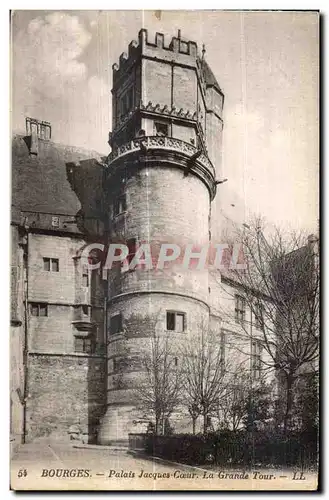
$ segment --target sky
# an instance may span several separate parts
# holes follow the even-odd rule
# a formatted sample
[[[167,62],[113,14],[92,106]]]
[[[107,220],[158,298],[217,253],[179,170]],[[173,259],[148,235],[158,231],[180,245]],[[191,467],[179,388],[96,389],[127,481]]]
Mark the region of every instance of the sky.
[[[12,18],[12,128],[14,132],[25,132],[25,115],[51,122],[53,141],[94,149],[103,155],[109,152],[108,133],[111,129],[111,106],[112,66],[142,28],[147,28],[152,39],[156,31],[165,33],[167,44],[180,28],[182,37],[196,41],[200,50],[204,42],[206,49],[206,57],[225,95],[222,163],[223,177],[229,181],[219,186],[216,205],[228,218],[241,222],[247,221],[254,214],[260,214],[272,224],[313,232],[317,230],[319,173],[319,42],[317,13],[307,12],[256,12],[194,11],[15,11]]]

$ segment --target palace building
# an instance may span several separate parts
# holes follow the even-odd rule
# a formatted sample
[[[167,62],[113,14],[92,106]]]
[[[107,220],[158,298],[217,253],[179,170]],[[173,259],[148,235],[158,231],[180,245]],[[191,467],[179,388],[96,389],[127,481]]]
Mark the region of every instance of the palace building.
[[[141,242],[151,242],[154,248],[166,243],[201,248],[211,243],[212,204],[216,196],[220,196],[224,95],[205,58],[204,48],[200,51],[195,42],[183,39],[180,33],[167,44],[162,33],[150,41],[147,30],[142,29],[113,67],[112,110],[112,130],[109,135],[111,153],[105,158],[96,153],[52,142],[51,124],[26,117],[26,135],[13,136],[12,169],[12,236],[11,387],[12,437],[18,441],[28,442],[40,439],[70,439],[78,434],[84,442],[104,444],[126,441],[141,415],[136,410],[134,391],[140,369],[140,354],[145,348],[145,340],[156,332],[171,334],[175,342],[206,328],[217,330],[224,354],[227,336],[234,334],[235,326],[225,322],[219,313],[224,302],[233,313],[244,317],[249,313],[241,298],[225,299],[217,284],[220,280],[206,269],[194,270],[173,265],[170,269],[139,269],[123,273],[119,266],[107,271],[91,271],[81,257],[81,249],[90,242],[126,242],[132,256]],[[181,420],[181,430],[190,431],[190,422]],[[255,357],[262,355],[256,348]]]

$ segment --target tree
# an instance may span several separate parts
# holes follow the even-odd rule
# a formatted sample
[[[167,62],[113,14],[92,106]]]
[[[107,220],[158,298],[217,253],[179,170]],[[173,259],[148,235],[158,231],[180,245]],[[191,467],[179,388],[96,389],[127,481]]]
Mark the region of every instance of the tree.
[[[155,434],[165,433],[165,425],[169,426],[169,418],[180,402],[181,386],[181,379],[180,370],[176,363],[176,359],[170,347],[169,340],[166,335],[162,335],[156,334],[148,339],[149,344],[144,355],[142,355],[141,362],[142,373],[139,387],[136,390],[136,398],[138,401],[138,406],[145,411],[149,411],[154,418],[155,422]]]
[[[265,427],[267,423],[271,416],[271,408],[270,389],[266,384],[262,384],[257,387],[253,387],[248,391],[246,400],[245,409],[245,413],[242,420],[246,430],[251,432],[259,430]]]
[[[182,383],[184,396],[183,403],[187,408],[192,418],[193,424],[193,431],[195,434],[195,423],[200,414],[203,418],[203,433],[206,434],[210,415],[215,412],[219,401],[224,397],[226,387],[225,384],[227,373],[222,354],[221,346],[214,332],[210,331],[206,325],[202,325],[199,333],[182,347]]]
[[[289,429],[292,412],[293,392],[295,383],[309,364],[316,363],[318,358],[319,306],[319,289],[320,285],[317,240],[314,236],[306,243],[303,235],[291,232],[286,234],[277,228],[266,238],[264,225],[260,219],[255,219],[251,224],[237,231],[237,239],[242,245],[245,269],[236,268],[224,270],[222,274],[222,283],[232,283],[233,294],[238,292],[251,314],[249,318],[237,316],[235,311],[235,320],[239,322],[241,332],[249,339],[255,335],[262,348],[267,354],[262,360],[262,371],[275,370],[283,384],[285,391],[285,406],[283,425],[285,432]],[[257,328],[255,333],[254,323],[255,321]],[[223,316],[230,313],[223,311]]]
[[[217,412],[218,420],[222,422],[223,426],[227,429],[231,427],[233,431],[237,431],[240,427],[246,414],[248,400],[248,396],[250,388],[250,377],[246,370],[238,368],[229,376],[228,385],[224,395],[221,399],[218,404]]]
[[[230,428],[234,431],[243,428],[250,430],[256,430],[265,425],[270,416],[270,408],[271,404],[270,395],[271,390],[264,381],[256,386],[252,382],[249,372],[242,365],[236,365],[233,372],[229,376],[225,395],[222,399],[218,407],[218,418],[226,429]]]

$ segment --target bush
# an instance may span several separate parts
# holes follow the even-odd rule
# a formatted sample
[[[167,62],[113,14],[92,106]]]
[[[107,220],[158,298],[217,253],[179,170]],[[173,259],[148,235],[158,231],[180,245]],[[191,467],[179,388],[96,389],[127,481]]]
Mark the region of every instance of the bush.
[[[198,465],[215,464],[227,467],[250,467],[285,466],[290,467],[294,466],[305,467],[317,464],[317,434],[293,433],[286,437],[280,433],[259,431],[251,433],[244,430],[240,431],[223,431],[206,435],[196,435],[184,434],[169,436],[143,435],[144,443],[144,451],[149,455],[192,465]]]

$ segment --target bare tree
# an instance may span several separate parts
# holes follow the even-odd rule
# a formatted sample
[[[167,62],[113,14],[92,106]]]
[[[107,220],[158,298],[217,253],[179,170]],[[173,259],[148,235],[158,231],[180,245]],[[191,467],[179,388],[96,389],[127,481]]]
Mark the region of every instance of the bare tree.
[[[208,420],[211,414],[215,412],[217,404],[225,394],[225,381],[227,372],[225,367],[220,344],[215,334],[209,330],[207,326],[202,326],[200,333],[198,334],[182,348],[182,376],[184,396],[183,403],[188,409],[193,421],[193,430],[195,433],[195,423],[200,414],[203,418],[203,433],[207,433]]]
[[[138,406],[144,410],[149,411],[154,418],[155,422],[155,434],[164,433],[164,427],[166,421],[178,406],[180,402],[181,386],[181,379],[180,370],[176,362],[177,358],[175,357],[169,342],[168,336],[156,334],[148,339],[149,344],[146,348],[146,352],[141,359],[141,365],[142,371],[140,384],[136,391],[136,397],[138,401]]]
[[[232,290],[232,295],[238,293],[244,302],[247,311],[251,312],[249,319],[233,310],[235,319],[244,335],[249,338],[255,335],[262,348],[267,354],[262,360],[262,371],[274,370],[283,382],[285,390],[284,430],[288,430],[290,421],[293,401],[293,387],[298,377],[313,364],[317,362],[318,356],[319,308],[319,289],[320,285],[318,253],[316,246],[318,240],[314,237],[307,242],[302,234],[292,233],[286,234],[277,227],[268,237],[264,236],[264,225],[260,219],[255,219],[253,223],[239,231],[236,238],[242,245],[245,265],[245,269],[225,269],[220,282],[233,285],[225,288]],[[232,315],[232,311],[222,311],[222,315]]]
[[[239,367],[229,376],[227,387],[224,395],[218,403],[217,412],[218,420],[223,422],[224,426],[227,428],[231,427],[234,432],[239,429],[246,415],[248,399],[250,390],[250,375],[244,370]]]

